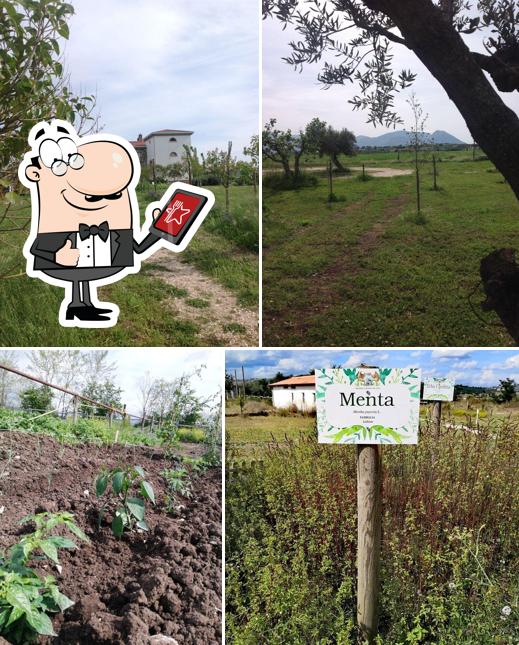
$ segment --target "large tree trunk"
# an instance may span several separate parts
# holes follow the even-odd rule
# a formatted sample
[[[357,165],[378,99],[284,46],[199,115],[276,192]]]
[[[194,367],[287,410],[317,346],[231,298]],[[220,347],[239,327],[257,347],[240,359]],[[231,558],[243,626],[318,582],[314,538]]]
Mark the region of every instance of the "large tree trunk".
[[[371,9],[382,12],[391,18],[399,29],[408,46],[441,84],[462,115],[472,136],[509,183],[519,200],[519,117],[507,107],[484,73],[462,38],[448,22],[439,8],[429,0],[363,0],[365,5]]]

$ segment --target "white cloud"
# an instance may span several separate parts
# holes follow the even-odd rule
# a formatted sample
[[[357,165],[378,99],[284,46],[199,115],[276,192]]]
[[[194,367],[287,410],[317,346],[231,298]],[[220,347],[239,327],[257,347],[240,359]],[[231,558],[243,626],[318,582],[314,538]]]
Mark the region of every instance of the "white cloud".
[[[470,356],[471,351],[468,349],[457,349],[444,348],[438,349],[432,351],[431,356],[434,359],[457,359],[466,357]]]
[[[145,1],[129,0],[122,5],[118,0],[75,0],[75,14],[70,23],[70,39],[66,44],[65,59],[73,87],[87,93],[97,92],[102,122],[106,130],[133,139],[137,134],[168,127],[194,130],[193,144],[203,151],[216,146],[223,148],[232,139],[234,153],[240,156],[251,135],[258,132],[258,13],[255,3],[240,3],[235,0],[220,0],[217,5],[186,0],[149,0]]]

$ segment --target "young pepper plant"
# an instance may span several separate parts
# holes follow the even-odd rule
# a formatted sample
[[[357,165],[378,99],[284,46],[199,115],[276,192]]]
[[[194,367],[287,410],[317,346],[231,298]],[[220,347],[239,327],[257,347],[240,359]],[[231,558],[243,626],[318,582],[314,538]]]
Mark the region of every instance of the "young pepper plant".
[[[30,560],[50,558],[55,564],[59,563],[58,548],[76,548],[75,542],[68,538],[51,534],[52,530],[58,526],[63,525],[75,535],[84,541],[88,541],[87,537],[75,523],[73,515],[69,513],[45,513],[25,517],[20,524],[32,522],[36,525],[35,531],[26,535],[10,549],[7,556],[0,556],[0,634],[10,642],[22,645],[36,642],[39,635],[56,636],[49,614],[64,611],[75,603],[60,592],[54,576],[41,577],[27,565]],[[43,555],[33,555],[39,551]]]
[[[111,526],[113,534],[117,537],[121,537],[125,529],[132,530],[137,527],[143,530],[150,530],[145,520],[145,499],[155,505],[155,497],[153,487],[145,478],[145,473],[141,466],[125,466],[109,470],[105,469],[97,476],[95,484],[96,495],[100,497],[104,495],[110,482],[113,493],[120,502],[120,506],[116,509]],[[106,508],[106,504],[99,513],[99,523],[100,525]],[[135,492],[130,496],[132,492],[137,490],[141,497]]]

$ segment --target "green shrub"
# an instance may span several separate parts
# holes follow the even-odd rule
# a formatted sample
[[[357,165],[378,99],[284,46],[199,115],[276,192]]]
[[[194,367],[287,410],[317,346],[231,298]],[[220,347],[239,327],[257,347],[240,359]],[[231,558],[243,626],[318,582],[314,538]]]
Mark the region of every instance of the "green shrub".
[[[256,254],[259,247],[259,232],[257,214],[249,208],[234,206],[231,203],[231,213],[226,217],[223,207],[217,205],[211,211],[204,222],[204,230],[220,235],[234,242],[238,247]]]
[[[317,186],[319,182],[318,177],[306,173],[300,172],[297,178],[293,175],[286,177],[283,173],[274,172],[264,175],[263,180],[263,187],[278,191],[287,190],[294,190],[305,187],[313,187]]]

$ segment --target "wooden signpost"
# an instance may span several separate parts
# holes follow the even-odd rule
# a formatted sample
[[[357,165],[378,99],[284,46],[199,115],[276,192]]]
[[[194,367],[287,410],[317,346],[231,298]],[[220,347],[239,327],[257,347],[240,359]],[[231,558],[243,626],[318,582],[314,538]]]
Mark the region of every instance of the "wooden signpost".
[[[381,368],[362,365],[357,368],[315,369],[318,439],[319,443],[356,444],[358,533],[357,560],[357,619],[361,640],[373,643],[378,633],[378,615],[380,576],[382,465],[381,454],[381,444],[417,444],[418,438],[420,392],[420,370],[416,368]]]
[[[422,398],[425,401],[429,401],[433,402],[432,411],[432,422],[436,437],[439,437],[440,433],[442,410],[442,401],[452,401],[454,397],[454,381],[445,377],[424,378]]]

